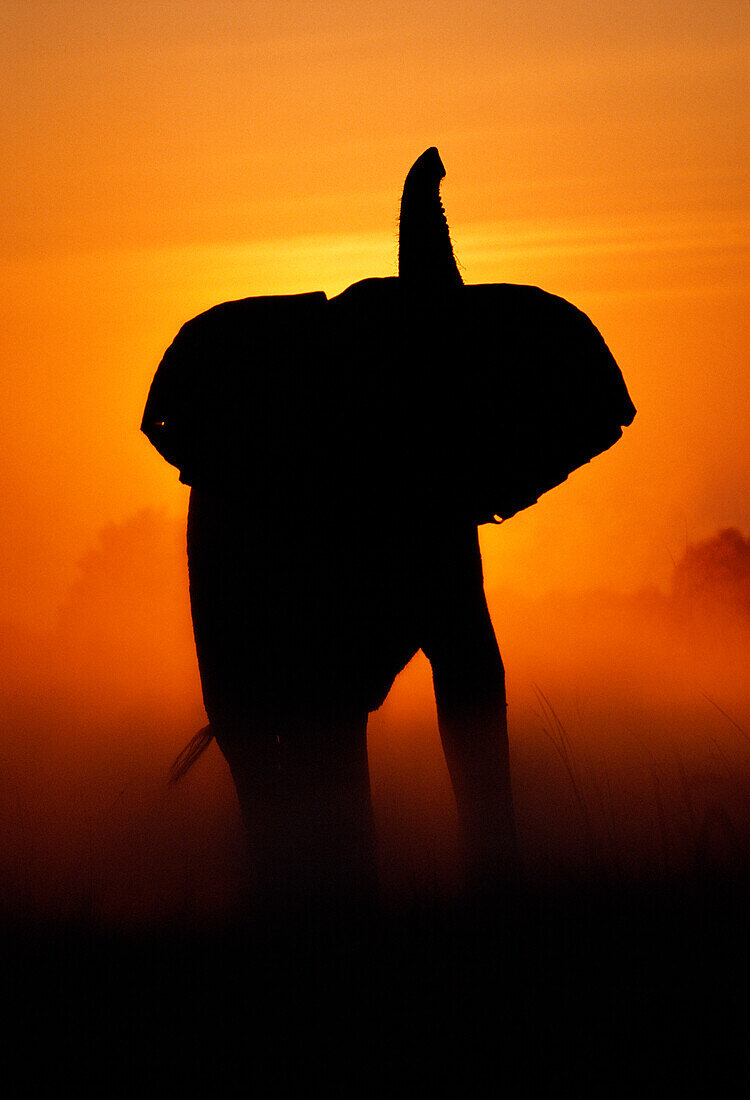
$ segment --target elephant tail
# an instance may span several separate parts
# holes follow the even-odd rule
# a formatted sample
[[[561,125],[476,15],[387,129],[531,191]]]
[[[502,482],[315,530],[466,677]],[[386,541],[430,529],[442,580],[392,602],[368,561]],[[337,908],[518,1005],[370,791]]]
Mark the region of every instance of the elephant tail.
[[[170,767],[168,783],[173,786],[184,777],[211,743],[214,737],[211,726],[207,725],[196,733],[178,755]]]
[[[399,230],[399,278],[416,291],[429,294],[435,291],[450,291],[461,286],[463,282],[455,259],[447,221],[439,193],[440,183],[446,173],[437,149],[433,147],[424,152],[415,162],[406,177],[401,203]]]

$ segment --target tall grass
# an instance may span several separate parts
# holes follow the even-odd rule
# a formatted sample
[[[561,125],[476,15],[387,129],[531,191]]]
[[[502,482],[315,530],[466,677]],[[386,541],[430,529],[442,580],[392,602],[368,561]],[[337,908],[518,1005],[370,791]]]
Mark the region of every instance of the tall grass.
[[[183,726],[155,752],[146,742],[124,757],[122,732],[97,730],[98,757],[85,759],[73,749],[63,765],[34,774],[33,762],[6,761],[0,782],[8,796],[2,805],[3,850],[0,908],[8,919],[72,917],[94,923],[143,926],[166,920],[193,923],[229,917],[246,898],[247,882],[242,831],[231,781],[217,748],[211,747],[178,788],[168,785],[169,764],[183,741]],[[708,723],[702,738],[694,729],[659,740],[628,730],[628,716],[601,711],[572,718],[538,686],[534,704],[512,728],[514,790],[527,888],[605,881],[623,888],[649,880],[742,882],[747,874],[750,849],[750,753],[744,728],[729,712],[709,699],[721,725]],[[454,889],[457,856],[447,777],[434,773],[430,797],[421,801],[413,779],[428,765],[414,758],[412,770],[376,777],[375,802],[381,837],[380,855],[389,891],[397,900]],[[426,727],[425,738],[437,738],[437,732]]]

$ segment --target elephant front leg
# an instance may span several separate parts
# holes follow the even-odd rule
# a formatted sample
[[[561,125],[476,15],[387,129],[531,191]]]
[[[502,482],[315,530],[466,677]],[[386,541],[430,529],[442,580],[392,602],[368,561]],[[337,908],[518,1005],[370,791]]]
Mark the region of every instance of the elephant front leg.
[[[230,766],[247,835],[257,905],[275,914],[329,915],[373,904],[377,887],[375,840],[366,745],[367,713],[350,718],[325,721],[304,721],[268,731],[262,736],[227,737],[217,733],[217,740]]]
[[[439,731],[456,802],[463,860],[468,885],[481,891],[507,886],[518,874],[518,857],[512,795],[504,677],[501,664],[483,678],[476,666],[470,668],[462,661],[460,665],[443,666],[439,663],[433,667]]]
[[[518,859],[512,797],[504,670],[485,596],[477,527],[458,526],[436,532],[424,554],[422,648],[431,662],[441,740],[456,801],[464,865],[469,883],[480,890],[506,887],[517,877]]]
[[[514,880],[518,872],[518,856],[512,794],[504,669],[483,592],[476,589],[473,594],[466,593],[452,613],[441,617],[440,625],[432,630],[429,646],[425,650],[432,666],[440,736],[456,802],[464,865],[469,884],[480,890],[502,888]]]

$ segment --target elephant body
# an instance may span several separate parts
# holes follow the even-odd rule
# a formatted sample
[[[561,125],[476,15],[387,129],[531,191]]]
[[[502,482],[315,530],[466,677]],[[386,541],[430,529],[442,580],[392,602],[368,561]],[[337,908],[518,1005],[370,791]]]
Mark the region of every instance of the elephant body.
[[[438,192],[444,168],[435,148],[420,156],[407,177],[401,204],[399,278],[363,280],[329,301],[323,293],[246,299],[217,306],[186,323],[164,356],[149,393],[141,429],[191,488],[188,540],[191,608],[208,723],[175,764],[182,774],[214,735],[231,768],[258,873],[267,896],[284,880],[300,898],[325,882],[348,890],[358,878],[373,884],[374,848],[366,746],[367,715],[383,702],[397,674],[420,648],[431,661],[440,733],[456,800],[467,865],[491,876],[515,861],[504,672],[485,598],[476,525],[511,517],[616,441],[635,413],[617,365],[593,324],[571,304],[531,286],[462,284]]]

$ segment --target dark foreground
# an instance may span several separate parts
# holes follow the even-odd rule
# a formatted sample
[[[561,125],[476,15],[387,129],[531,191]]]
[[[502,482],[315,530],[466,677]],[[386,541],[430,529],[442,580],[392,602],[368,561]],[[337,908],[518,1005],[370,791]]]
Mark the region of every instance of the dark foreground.
[[[508,896],[459,901],[431,897],[403,908],[291,922],[250,917],[208,929],[173,928],[125,934],[78,925],[5,928],[2,965],[9,1021],[4,1027],[5,1071],[22,1071],[11,1095],[53,1095],[66,1084],[79,1095],[319,1096],[429,1096],[452,1091],[458,1096],[607,1095],[674,1095],[688,1085],[693,1096],[747,1094],[747,923],[749,893],[745,879],[727,873],[720,879],[654,881],[634,886],[601,881],[516,890]]]

